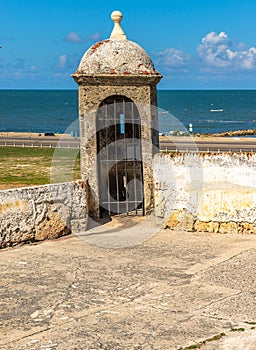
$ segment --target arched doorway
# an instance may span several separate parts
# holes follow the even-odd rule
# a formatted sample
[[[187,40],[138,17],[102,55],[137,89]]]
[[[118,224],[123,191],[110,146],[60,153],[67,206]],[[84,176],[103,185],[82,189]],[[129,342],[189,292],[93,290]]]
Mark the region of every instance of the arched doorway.
[[[97,112],[97,143],[98,177],[100,207],[101,217],[105,211],[109,214],[134,213],[138,215],[144,215],[144,198],[143,171],[141,151],[141,123],[138,109],[133,101],[124,96],[110,96],[103,101],[100,105]]]

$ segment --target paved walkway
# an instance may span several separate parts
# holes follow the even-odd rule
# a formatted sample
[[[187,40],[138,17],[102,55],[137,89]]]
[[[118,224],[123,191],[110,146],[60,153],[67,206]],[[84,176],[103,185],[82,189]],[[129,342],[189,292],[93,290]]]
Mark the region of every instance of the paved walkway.
[[[0,251],[1,278],[0,283],[0,349],[92,350],[96,349],[115,350],[120,349],[149,350],[162,350],[181,349],[204,342],[200,349],[207,350],[219,349],[228,350],[256,350],[256,283],[255,272],[256,250],[256,236],[228,235],[220,235],[201,233],[180,233],[167,230],[156,233],[156,223],[145,220],[140,221],[136,218],[119,218],[78,237],[72,236],[35,245],[30,245]],[[115,236],[124,237],[126,248],[119,244],[113,247]],[[144,235],[143,242],[135,241],[136,236]],[[108,235],[112,241],[109,247],[105,247]],[[150,231],[148,235],[144,234],[146,230]]]

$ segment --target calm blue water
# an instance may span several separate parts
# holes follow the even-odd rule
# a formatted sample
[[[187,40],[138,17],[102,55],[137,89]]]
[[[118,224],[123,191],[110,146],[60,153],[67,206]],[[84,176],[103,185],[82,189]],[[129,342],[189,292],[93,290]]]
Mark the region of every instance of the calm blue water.
[[[252,129],[256,128],[256,90],[242,90],[222,91],[218,90],[208,91],[185,91],[163,90],[158,92],[158,103],[160,108],[164,110],[159,113],[159,131],[166,132],[173,130],[188,128],[189,123],[193,123],[193,131],[197,133],[209,133],[224,131],[244,129]],[[45,132],[63,133],[73,121],[77,119],[78,114],[77,103],[77,91],[71,90],[0,90],[0,131]],[[216,112],[210,110],[222,110]]]
[[[60,133],[64,132],[69,125],[76,119],[78,114],[77,105],[77,91],[71,90],[0,90],[0,131],[40,132],[49,132]]]

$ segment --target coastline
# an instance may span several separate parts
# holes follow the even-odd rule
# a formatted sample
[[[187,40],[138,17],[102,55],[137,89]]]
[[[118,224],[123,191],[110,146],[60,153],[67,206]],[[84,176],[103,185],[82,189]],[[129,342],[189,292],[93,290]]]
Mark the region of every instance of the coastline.
[[[54,136],[48,136],[44,134],[46,133],[42,133],[24,132],[0,132],[0,137],[11,138],[28,138],[26,139],[35,138],[42,138],[42,139],[47,137],[47,138],[51,137],[54,139],[59,139],[63,137],[68,138],[75,138],[68,134],[54,134]]]
[[[179,141],[192,140],[196,142],[197,141],[203,141],[208,142],[206,141],[227,142],[234,142],[234,140],[236,140],[243,143],[249,140],[253,140],[256,141],[254,137],[247,137],[229,136],[225,136],[203,135],[201,134],[200,136],[194,135],[196,136],[160,136],[160,141],[163,140],[169,140],[171,139]],[[79,137],[74,137],[69,134],[54,134],[54,136],[48,136],[43,133],[21,132],[0,132],[0,137],[14,139],[25,138],[29,139],[34,138],[41,138],[39,139],[51,138],[54,140],[58,140],[62,138],[73,140],[75,139],[79,139]]]

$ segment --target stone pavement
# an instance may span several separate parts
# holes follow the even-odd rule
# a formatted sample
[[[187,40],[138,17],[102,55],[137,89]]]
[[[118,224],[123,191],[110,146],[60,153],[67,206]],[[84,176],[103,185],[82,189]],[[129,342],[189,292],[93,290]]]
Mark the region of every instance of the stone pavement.
[[[115,350],[119,349],[150,350],[192,349],[197,343],[204,350],[220,349],[227,350],[245,349],[250,350],[256,349],[256,284],[255,271],[256,249],[256,236],[232,234],[187,233],[163,230],[156,233],[154,224],[148,225],[148,219],[138,222],[138,218],[116,218],[111,222],[91,230],[88,235],[72,236],[35,245],[28,245],[0,251],[1,278],[0,283],[0,349],[92,350],[96,349]],[[143,227],[155,233],[145,241],[124,247],[103,247],[109,234],[113,243],[117,234],[127,242],[127,233],[132,226],[131,238],[137,230],[137,235],[143,234]],[[97,234],[105,239],[95,239]],[[92,244],[100,242],[101,246]]]

